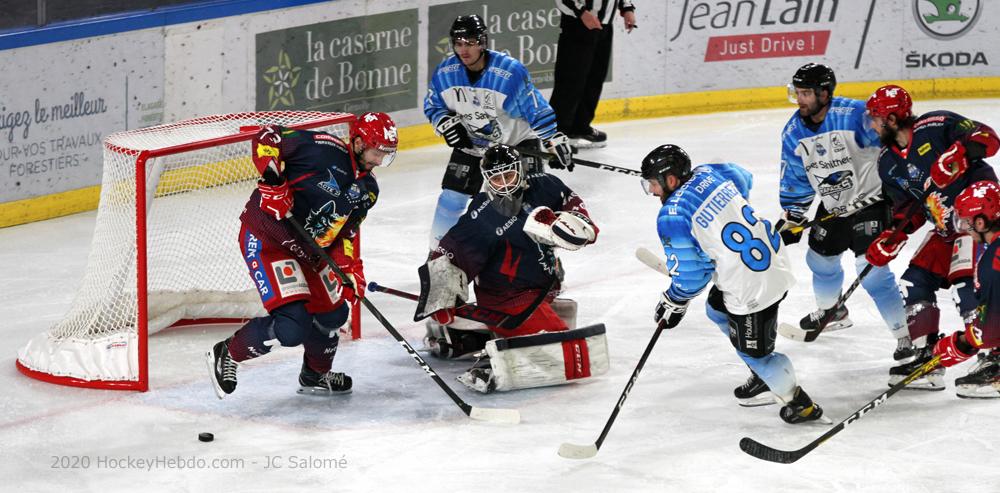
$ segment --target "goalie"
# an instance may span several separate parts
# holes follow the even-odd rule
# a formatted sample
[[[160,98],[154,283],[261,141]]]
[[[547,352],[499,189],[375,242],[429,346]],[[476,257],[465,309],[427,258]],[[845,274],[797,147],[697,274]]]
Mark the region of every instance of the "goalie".
[[[414,320],[432,317],[435,322],[428,322],[428,342],[433,355],[449,358],[467,356],[485,349],[487,357],[481,357],[472,368],[458,378],[466,386],[484,393],[559,384],[604,373],[608,367],[607,351],[603,325],[570,330],[575,323],[575,303],[556,299],[562,274],[556,249],[575,251],[595,241],[599,230],[591,220],[580,197],[556,177],[543,173],[526,175],[520,155],[512,146],[500,144],[487,149],[480,165],[487,191],[478,193],[456,225],[450,228],[419,272],[421,279],[421,292]],[[478,306],[512,315],[530,314],[515,326],[482,325],[479,331],[469,331],[456,324],[454,308],[468,299],[467,285],[473,279]]]

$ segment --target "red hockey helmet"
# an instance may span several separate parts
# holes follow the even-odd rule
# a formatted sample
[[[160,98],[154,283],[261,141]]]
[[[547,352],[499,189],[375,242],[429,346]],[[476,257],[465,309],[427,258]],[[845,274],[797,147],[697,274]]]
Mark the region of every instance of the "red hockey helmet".
[[[359,115],[352,129],[352,142],[354,137],[360,137],[366,149],[371,148],[376,149],[387,154],[383,161],[381,166],[388,166],[394,158],[398,145],[398,138],[396,125],[388,114],[381,112],[367,112]]]
[[[957,222],[957,228],[961,231],[973,231],[973,220],[981,215],[985,218],[988,228],[1000,222],[1000,186],[994,181],[985,180],[973,183],[966,188],[957,196],[954,207]]]
[[[867,101],[866,106],[868,112],[872,117],[887,118],[890,114],[894,115],[899,119],[904,119],[912,116],[912,99],[905,89],[899,86],[893,85],[886,85],[879,88],[871,95]]]

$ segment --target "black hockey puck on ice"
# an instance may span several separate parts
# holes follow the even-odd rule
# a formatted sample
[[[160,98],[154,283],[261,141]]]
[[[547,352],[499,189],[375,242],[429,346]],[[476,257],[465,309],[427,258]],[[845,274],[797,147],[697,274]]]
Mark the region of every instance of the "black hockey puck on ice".
[[[202,442],[212,442],[214,439],[214,435],[211,433],[207,432],[203,432],[198,434],[198,440]]]

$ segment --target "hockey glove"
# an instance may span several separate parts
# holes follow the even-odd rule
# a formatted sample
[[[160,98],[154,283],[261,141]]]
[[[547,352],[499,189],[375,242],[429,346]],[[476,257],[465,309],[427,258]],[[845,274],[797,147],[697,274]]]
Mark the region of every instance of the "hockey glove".
[[[803,232],[801,227],[806,221],[805,216],[798,211],[785,209],[780,220],[776,223],[775,228],[780,234],[784,244],[790,245],[800,242]]]
[[[657,305],[654,314],[654,322],[658,323],[658,328],[665,329],[671,329],[677,326],[685,315],[688,303],[688,300],[682,301],[676,301],[670,298],[666,291],[661,296],[661,300]]]
[[[561,132],[557,132],[543,142],[546,151],[554,155],[555,159],[549,159],[549,166],[554,169],[565,169],[572,172],[574,168],[572,160],[572,149],[568,137]]]
[[[269,125],[262,128],[251,140],[252,150],[252,160],[256,168],[261,176],[267,176],[270,170],[271,176],[281,177],[284,170],[284,164],[281,158],[280,144],[281,140],[280,131],[280,127]]]
[[[342,269],[351,283],[353,287],[349,287],[345,285],[343,291],[345,299],[351,302],[364,297],[366,283],[363,270],[363,263],[361,259],[356,259],[351,265],[342,267]]]
[[[930,175],[932,183],[939,188],[945,188],[967,170],[968,164],[966,156],[965,148],[961,142],[956,142],[939,156],[936,162],[932,165]]]
[[[908,237],[907,234],[899,230],[884,230],[868,248],[864,257],[868,262],[876,267],[881,267],[886,265],[899,254]]]
[[[269,185],[263,181],[258,182],[257,186],[261,196],[260,201],[260,208],[272,216],[279,221],[290,215],[290,212],[293,205],[293,197],[288,185],[287,179],[276,185]]]
[[[933,349],[933,354],[941,357],[940,362],[941,366],[946,368],[960,363],[970,358],[979,351],[975,348],[970,348],[970,353],[966,353],[960,346],[968,346],[967,341],[959,341],[959,339],[965,339],[965,331],[958,331],[937,341]]]
[[[447,145],[453,148],[470,148],[474,147],[473,143],[467,129],[462,123],[461,117],[455,114],[449,114],[438,121],[435,127],[435,132],[444,138]]]

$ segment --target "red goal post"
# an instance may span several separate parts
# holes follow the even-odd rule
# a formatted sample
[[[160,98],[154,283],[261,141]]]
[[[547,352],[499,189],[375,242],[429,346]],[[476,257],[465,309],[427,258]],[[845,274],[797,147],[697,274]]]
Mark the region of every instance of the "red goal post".
[[[61,321],[29,341],[18,353],[17,368],[27,376],[52,383],[81,387],[145,391],[149,388],[148,336],[167,327],[211,323],[236,323],[265,313],[239,249],[240,214],[259,177],[251,161],[249,141],[259,127],[272,124],[301,129],[325,130],[347,141],[355,117],[351,114],[295,111],[276,111],[215,115],[111,134],[104,140],[104,163],[100,201],[86,272],[70,310]],[[360,338],[359,303],[351,308],[351,337]]]

